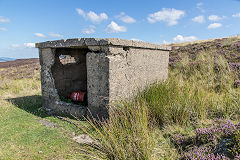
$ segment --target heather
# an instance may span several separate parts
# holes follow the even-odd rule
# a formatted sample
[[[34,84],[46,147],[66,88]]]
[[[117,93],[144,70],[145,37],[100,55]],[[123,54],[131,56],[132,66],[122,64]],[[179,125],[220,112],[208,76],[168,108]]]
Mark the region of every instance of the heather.
[[[222,159],[239,159],[240,152],[239,147],[240,149],[240,138],[239,140],[240,132],[240,123],[235,124],[235,123],[230,120],[228,120],[216,119],[210,127],[206,128],[199,128],[195,129],[195,136],[191,137],[191,139],[187,138],[180,134],[176,135],[172,138],[174,143],[181,151],[182,159],[215,159],[213,160]],[[187,142],[191,140],[191,143]]]
[[[184,44],[172,44],[173,49],[170,54],[170,66],[174,67],[177,61],[181,60],[182,59],[182,55],[186,55],[191,59],[195,59],[199,54],[204,53],[211,53],[215,55],[216,56],[221,56],[225,58],[228,63],[230,68],[235,71],[235,72],[240,78],[240,53],[239,55],[240,47],[240,41],[239,37],[234,37],[230,38],[226,38],[211,40],[196,43]]]

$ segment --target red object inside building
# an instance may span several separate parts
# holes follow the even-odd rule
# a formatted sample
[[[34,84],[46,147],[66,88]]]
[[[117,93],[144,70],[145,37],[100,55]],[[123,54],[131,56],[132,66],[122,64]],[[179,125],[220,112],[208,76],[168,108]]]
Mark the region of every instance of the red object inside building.
[[[85,97],[86,92],[72,92],[70,96],[70,98],[74,101],[83,102]]]

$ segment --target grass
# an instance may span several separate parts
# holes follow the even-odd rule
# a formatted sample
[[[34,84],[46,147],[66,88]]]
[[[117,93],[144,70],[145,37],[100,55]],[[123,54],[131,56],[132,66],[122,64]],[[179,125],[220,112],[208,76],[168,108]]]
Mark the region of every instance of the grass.
[[[99,124],[93,120],[89,120],[89,124],[96,130],[97,134],[87,133],[98,143],[95,145],[85,146],[82,148],[85,154],[94,156],[89,159],[117,159],[121,160],[134,159],[142,160],[149,159],[181,159],[185,151],[176,146],[173,141],[173,137],[189,137],[186,145],[194,146],[195,133],[197,128],[203,128],[208,126],[213,123],[215,118],[230,119],[239,122],[240,118],[240,89],[233,87],[234,80],[238,77],[229,68],[227,61],[223,56],[217,55],[213,52],[204,52],[198,55],[193,59],[187,56],[181,58],[183,59],[170,69],[169,78],[164,82],[157,82],[149,86],[143,91],[138,94],[132,101],[122,102],[114,106],[109,119]],[[210,153],[213,158],[219,158]]]
[[[231,120],[236,124],[240,122],[240,88],[234,88],[233,84],[237,77],[233,71],[229,68],[228,62],[240,62],[236,59],[239,48],[235,46],[234,51],[236,53],[231,60],[231,54],[219,54],[219,50],[207,42],[203,44],[210,45],[211,49],[200,52],[196,54],[187,54],[188,48],[182,52],[173,52],[174,56],[179,56],[181,61],[174,63],[169,70],[169,78],[164,82],[157,82],[145,88],[142,92],[138,93],[134,99],[130,101],[122,101],[111,106],[111,113],[109,119],[101,122],[98,122],[90,118],[85,121],[73,121],[79,123],[80,129],[74,125],[47,114],[41,110],[41,99],[39,73],[30,76],[31,78],[25,78],[25,72],[21,71],[20,79],[18,76],[5,78],[0,78],[0,159],[67,159],[130,160],[159,160],[181,159],[185,153],[191,153],[192,148],[197,146],[197,136],[196,131],[209,130],[216,119]],[[91,138],[95,140],[95,143],[82,145],[77,144],[72,140],[73,132],[76,134],[87,133]],[[231,134],[234,154],[240,153],[238,149],[240,142],[238,129],[236,130],[232,136]],[[59,127],[51,128],[41,125],[38,121],[43,118],[57,124]],[[230,50],[232,44],[240,40],[235,38],[233,42],[227,39],[221,41],[222,45],[227,45],[229,53],[234,52]],[[184,145],[176,143],[179,139],[185,141]],[[215,145],[224,137],[219,136]],[[8,73],[4,69],[0,69],[1,73]],[[208,144],[198,144],[199,146],[210,145]],[[18,70],[16,67],[13,76]],[[200,153],[197,147],[196,152]],[[214,159],[214,154],[210,154]],[[202,44],[199,47],[201,51]],[[194,53],[194,50],[189,49]]]
[[[185,59],[179,63],[177,67],[170,72],[169,78],[167,81],[160,84],[154,84],[148,87],[139,97],[141,99],[145,99],[151,112],[152,112],[159,123],[173,123],[183,125],[198,119],[215,118],[219,117],[230,118],[234,117],[239,119],[240,111],[239,107],[240,105],[240,94],[239,89],[234,89],[233,86],[235,75],[227,68],[227,62],[220,56],[214,59],[207,54],[203,54],[199,57],[197,57],[195,61],[199,62],[195,67],[189,66],[190,62],[185,63]]]
[[[113,160],[118,159],[127,159],[132,160],[137,159],[151,159],[151,155],[153,144],[153,135],[151,132],[151,126],[149,126],[148,115],[148,110],[140,104],[133,104],[129,102],[121,102],[125,104],[116,107],[111,113],[109,119],[102,122],[98,122],[90,119],[88,119],[89,124],[94,128],[96,132],[86,132],[93,139],[97,142],[97,145],[88,145],[83,147],[83,150],[86,156],[92,159],[109,159]],[[85,130],[84,126],[82,129]]]
[[[77,135],[83,133],[75,125],[62,121],[57,118],[52,116],[48,116],[45,112],[41,110],[41,91],[39,78],[35,78],[31,79],[27,78],[18,79],[14,80],[3,78],[0,81],[1,82],[0,89],[0,150],[0,159],[76,159],[79,157],[80,151],[76,142],[72,140],[73,132]],[[41,125],[38,121],[43,118],[55,123],[59,127],[52,128]],[[88,125],[83,120],[79,125]]]

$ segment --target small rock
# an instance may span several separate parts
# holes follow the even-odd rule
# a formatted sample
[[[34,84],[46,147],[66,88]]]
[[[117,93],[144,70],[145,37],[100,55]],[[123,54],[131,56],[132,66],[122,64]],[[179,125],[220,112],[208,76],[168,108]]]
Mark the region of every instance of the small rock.
[[[94,140],[91,138],[86,134],[83,134],[79,135],[73,138],[73,140],[77,142],[77,143],[84,144],[90,144],[94,143]]]
[[[237,88],[239,88],[240,86],[240,80],[236,80],[234,83],[234,87]]]
[[[234,156],[230,151],[230,150],[233,146],[233,144],[232,139],[227,138],[223,138],[225,139],[219,140],[221,141],[217,144],[216,149],[214,153],[215,155],[219,154],[220,155],[224,155],[232,159],[234,158]]]
[[[52,128],[57,127],[57,124],[56,124],[45,119],[43,119],[39,120],[39,122],[40,124],[45,126],[48,127]]]
[[[49,112],[53,109],[45,108],[46,111]]]
[[[42,151],[37,152],[40,154],[41,154],[44,152]]]

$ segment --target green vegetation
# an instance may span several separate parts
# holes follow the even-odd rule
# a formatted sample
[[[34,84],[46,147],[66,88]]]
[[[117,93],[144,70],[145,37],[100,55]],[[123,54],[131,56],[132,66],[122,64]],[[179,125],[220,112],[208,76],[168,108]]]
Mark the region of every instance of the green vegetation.
[[[240,94],[239,89],[233,88],[234,79],[235,77],[228,67],[228,65],[224,58],[220,56],[214,58],[209,54],[202,53],[192,63],[187,57],[177,64],[175,68],[170,71],[169,75],[169,79],[165,82],[159,84],[155,84],[147,88],[138,98],[143,99],[147,102],[148,107],[155,118],[161,123],[173,123],[182,125],[191,123],[195,120],[202,120],[208,118],[233,118],[239,119],[240,111]]]
[[[169,70],[169,78],[164,82],[157,82],[147,87],[136,95],[134,99],[130,101],[123,101],[112,105],[109,119],[101,122],[96,121],[90,118],[85,121],[70,120],[79,126],[78,127],[68,122],[46,114],[41,108],[41,99],[39,73],[39,69],[36,71],[28,71],[31,67],[22,67],[11,69],[0,69],[1,76],[0,83],[0,159],[67,159],[130,160],[189,159],[206,159],[210,157],[213,159],[227,159],[226,157],[215,155],[212,147],[217,145],[226,138],[229,142],[226,146],[231,155],[239,159],[240,152],[239,148],[240,144],[240,88],[233,85],[235,80],[239,79],[239,69],[230,67],[228,62],[235,63],[239,63],[239,58],[240,44],[239,39],[234,38],[232,43],[230,39],[218,40],[184,46],[178,50],[174,50],[171,54],[172,59]],[[96,142],[92,144],[84,144],[80,145],[73,141],[73,131],[77,135],[85,132]],[[55,123],[58,127],[51,128],[40,124],[39,120],[44,119]],[[7,74],[10,70],[15,71],[11,74]],[[15,75],[19,72],[20,76]],[[217,120],[222,123],[216,123]]]
[[[130,159],[137,159],[141,160],[146,159],[180,159],[184,157],[202,159],[209,157],[216,159],[228,159],[223,155],[214,155],[211,147],[205,148],[210,153],[202,153],[202,146],[209,145],[210,142],[199,142],[200,148],[191,149],[191,146],[197,146],[197,134],[198,128],[204,128],[210,126],[214,123],[214,119],[229,119],[239,123],[240,117],[240,89],[233,86],[234,82],[238,76],[229,67],[226,59],[221,55],[217,54],[213,49],[212,51],[199,53],[193,58],[187,54],[181,55],[181,60],[175,63],[169,72],[169,78],[164,82],[156,83],[148,87],[137,95],[133,102],[120,102],[116,105],[110,115],[110,119],[99,124],[93,120],[88,121],[94,127],[98,134],[94,134],[88,133],[92,138],[96,140],[98,145],[91,145],[83,146],[84,153],[88,155],[93,155],[92,159],[108,159],[112,160],[117,159],[125,160]],[[239,147],[238,134],[235,134],[233,142],[234,155],[240,154],[235,148]],[[175,143],[176,139],[183,139],[185,143],[184,149]],[[222,135],[217,141],[215,147],[222,137],[227,135]],[[197,153],[202,156],[197,157]]]
[[[153,146],[153,134],[151,131],[151,126],[149,126],[148,109],[143,105],[139,103],[127,103],[121,102],[124,104],[116,107],[111,113],[109,119],[102,122],[99,122],[88,119],[89,124],[94,128],[96,132],[91,132],[89,133],[86,131],[90,136],[93,139],[97,142],[97,145],[87,145],[83,146],[84,155],[92,159],[130,159],[151,159],[151,157]],[[80,127],[84,130],[86,128]]]
[[[41,104],[40,83],[39,76],[38,78],[30,79],[29,78],[23,79],[12,80],[9,78],[4,78],[0,79],[0,138],[0,159],[69,159],[73,159],[79,156],[78,144],[72,140],[73,132],[77,135],[83,133],[76,126],[67,122],[59,120],[59,119],[52,116],[48,116],[45,112],[41,110]],[[55,123],[58,126],[54,128],[46,127],[38,122],[43,118]],[[79,124],[82,125],[88,125],[84,121]]]

